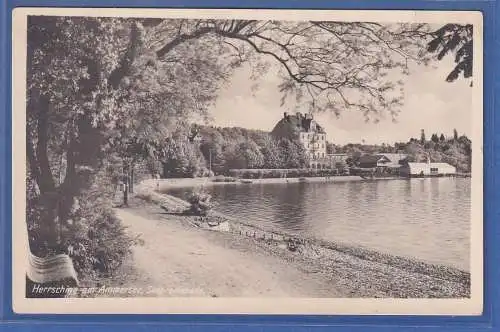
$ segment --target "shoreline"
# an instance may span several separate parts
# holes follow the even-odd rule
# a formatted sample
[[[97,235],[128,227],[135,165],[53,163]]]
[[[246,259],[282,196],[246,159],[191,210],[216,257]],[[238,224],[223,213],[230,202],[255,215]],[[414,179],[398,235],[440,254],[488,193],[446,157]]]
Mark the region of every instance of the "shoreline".
[[[209,178],[180,178],[158,179],[148,179],[141,182],[137,187],[141,186],[150,188],[153,190],[158,190],[163,191],[167,189],[187,188],[207,186],[232,185],[246,185],[271,184],[302,183],[304,178],[306,183],[334,183],[357,182],[392,181],[390,180],[408,180],[408,179],[397,177],[389,177],[381,178],[365,179],[359,176],[333,176],[327,179],[323,177],[287,178],[274,178],[252,179],[237,179],[233,182],[214,181],[215,177]]]
[[[328,273],[340,273],[334,262],[341,262],[350,269],[351,277],[345,275],[340,282],[345,283],[356,283],[358,287],[367,288],[360,294],[352,295],[362,297],[368,296],[411,297],[443,297],[447,298],[470,297],[470,273],[451,266],[431,264],[414,258],[397,256],[358,246],[347,245],[324,240],[304,238],[282,232],[263,229],[219,213],[215,212],[208,217],[183,216],[185,224],[189,227],[211,233],[219,233],[230,237],[230,241],[251,241],[269,255],[284,258],[294,266],[298,266],[302,269],[311,269]],[[140,185],[141,190],[136,196],[144,201],[145,205],[160,207],[179,215],[190,204],[180,199],[167,194],[156,192],[149,182],[145,181]],[[185,181],[175,183],[179,186],[185,185]],[[351,280],[353,272],[357,280]],[[370,289],[377,290],[374,294]],[[167,183],[163,182],[163,189]],[[360,286],[361,281],[366,284]]]
[[[277,184],[313,183],[330,183],[363,182],[390,181],[408,181],[418,179],[447,178],[451,179],[460,178],[459,176],[455,177],[416,177],[412,178],[396,177],[363,178],[363,177],[356,175],[349,175],[345,176],[332,176],[329,178],[322,177],[284,178],[270,178],[256,179],[234,178],[237,180],[232,182],[228,181],[214,181],[217,177],[189,178],[148,179],[144,180],[136,186],[146,187],[155,190],[163,191],[171,189],[202,187],[226,185],[254,185]]]

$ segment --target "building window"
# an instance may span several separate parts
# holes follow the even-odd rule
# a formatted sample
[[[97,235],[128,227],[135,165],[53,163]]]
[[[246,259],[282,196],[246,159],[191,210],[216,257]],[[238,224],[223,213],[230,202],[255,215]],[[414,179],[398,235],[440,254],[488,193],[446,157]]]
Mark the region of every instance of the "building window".
[[[430,168],[430,172],[433,173],[438,173],[438,168]]]

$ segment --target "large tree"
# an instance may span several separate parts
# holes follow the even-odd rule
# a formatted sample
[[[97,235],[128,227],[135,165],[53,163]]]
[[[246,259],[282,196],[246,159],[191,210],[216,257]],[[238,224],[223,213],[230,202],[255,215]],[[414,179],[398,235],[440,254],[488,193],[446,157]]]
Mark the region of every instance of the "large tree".
[[[204,111],[215,96],[219,81],[227,75],[223,64],[219,65],[218,53],[210,48],[209,40],[199,40],[180,45],[170,53],[177,61],[156,61],[156,53],[152,50],[145,27],[138,20],[116,19],[48,17],[30,17],[28,24],[28,96],[27,123],[27,153],[30,177],[39,193],[36,203],[40,210],[40,223],[45,226],[45,240],[50,248],[58,251],[61,241],[59,228],[69,220],[76,197],[92,184],[92,180],[108,156],[115,155],[122,157],[124,164],[132,163],[140,155],[153,154],[155,148],[159,146],[190,113]]]

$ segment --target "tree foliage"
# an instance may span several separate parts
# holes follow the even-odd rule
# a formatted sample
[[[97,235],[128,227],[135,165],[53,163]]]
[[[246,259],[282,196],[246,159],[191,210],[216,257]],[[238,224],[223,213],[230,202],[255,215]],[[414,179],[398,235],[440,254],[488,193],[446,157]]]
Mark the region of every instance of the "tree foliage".
[[[222,44],[230,46],[229,50],[243,62],[253,53],[270,62],[281,65],[283,81],[280,88],[283,93],[282,103],[289,96],[294,96],[298,106],[314,112],[329,111],[339,115],[343,109],[360,111],[368,117],[387,113],[396,117],[401,105],[403,95],[399,88],[402,83],[389,78],[388,74],[395,70],[407,73],[407,61],[426,61],[423,51],[425,47],[425,40],[429,27],[424,24],[402,24],[386,25],[370,22],[294,22],[272,21],[248,21],[184,20],[181,30],[178,34],[180,39],[198,38],[199,36],[214,35],[218,37]],[[161,58],[169,46],[165,45],[156,52]],[[156,30],[163,31],[163,24],[172,25],[172,21],[160,23]]]
[[[424,144],[426,141],[426,137],[424,129],[421,130],[421,135],[420,140],[421,144]]]
[[[194,177],[207,175],[207,173],[202,155],[198,148],[185,140],[177,140],[171,139],[164,145],[164,153],[161,159],[164,169],[163,173],[165,177]]]
[[[472,77],[473,71],[473,26],[470,24],[463,25],[459,24],[447,24],[432,33],[433,38],[428,44],[428,51],[437,54],[437,59],[439,60],[443,59],[446,55],[452,53],[456,56],[454,60],[456,64],[454,68],[447,77],[446,81],[451,82],[456,80],[461,76],[468,78]]]
[[[263,168],[272,169],[295,168],[306,167],[308,163],[306,150],[297,142],[293,142],[287,139],[276,139],[268,132],[235,127],[227,128],[218,128],[202,126],[200,132],[204,138],[200,147],[208,167],[211,159],[212,165],[212,170],[218,174],[227,174],[230,169],[252,169]]]

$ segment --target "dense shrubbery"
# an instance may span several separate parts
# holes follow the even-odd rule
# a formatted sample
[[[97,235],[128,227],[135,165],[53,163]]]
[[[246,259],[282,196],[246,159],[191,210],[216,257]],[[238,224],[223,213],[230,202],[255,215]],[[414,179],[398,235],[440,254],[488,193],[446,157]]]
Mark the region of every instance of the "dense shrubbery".
[[[123,261],[124,257],[129,253],[133,240],[128,237],[123,226],[113,211],[111,204],[114,191],[113,175],[112,168],[104,167],[102,171],[88,178],[92,184],[89,188],[74,198],[68,220],[63,222],[56,220],[57,225],[56,230],[57,246],[49,246],[46,239],[54,236],[53,232],[54,228],[50,227],[42,222],[41,216],[44,212],[44,204],[41,200],[36,185],[28,177],[27,196],[27,215],[28,233],[32,252],[36,255],[42,257],[53,254],[66,253],[72,258],[75,269],[81,279],[89,281],[98,276],[112,274]]]
[[[116,216],[109,205],[102,199],[96,198],[89,194],[84,194],[80,200],[81,204],[79,208],[73,215],[73,219],[68,220],[68,224],[63,228],[65,229],[63,242],[66,248],[66,252],[72,257],[76,270],[86,278],[91,278],[99,274],[109,274],[115,271],[121,264],[125,256],[130,252],[130,248],[133,242],[126,234],[121,222]]]
[[[339,174],[338,170],[332,169],[268,169],[261,169],[257,170],[247,169],[233,169],[228,172],[233,177],[247,179],[272,178],[281,178],[286,176],[288,178],[311,177],[334,176]]]
[[[471,172],[471,141],[465,136],[460,137],[442,140],[436,142],[432,141],[427,141],[423,144],[420,142],[414,140],[406,144],[405,149],[410,157],[410,161],[426,161],[429,154],[432,162],[443,162],[448,163],[456,167],[458,172],[462,172],[466,173]]]

